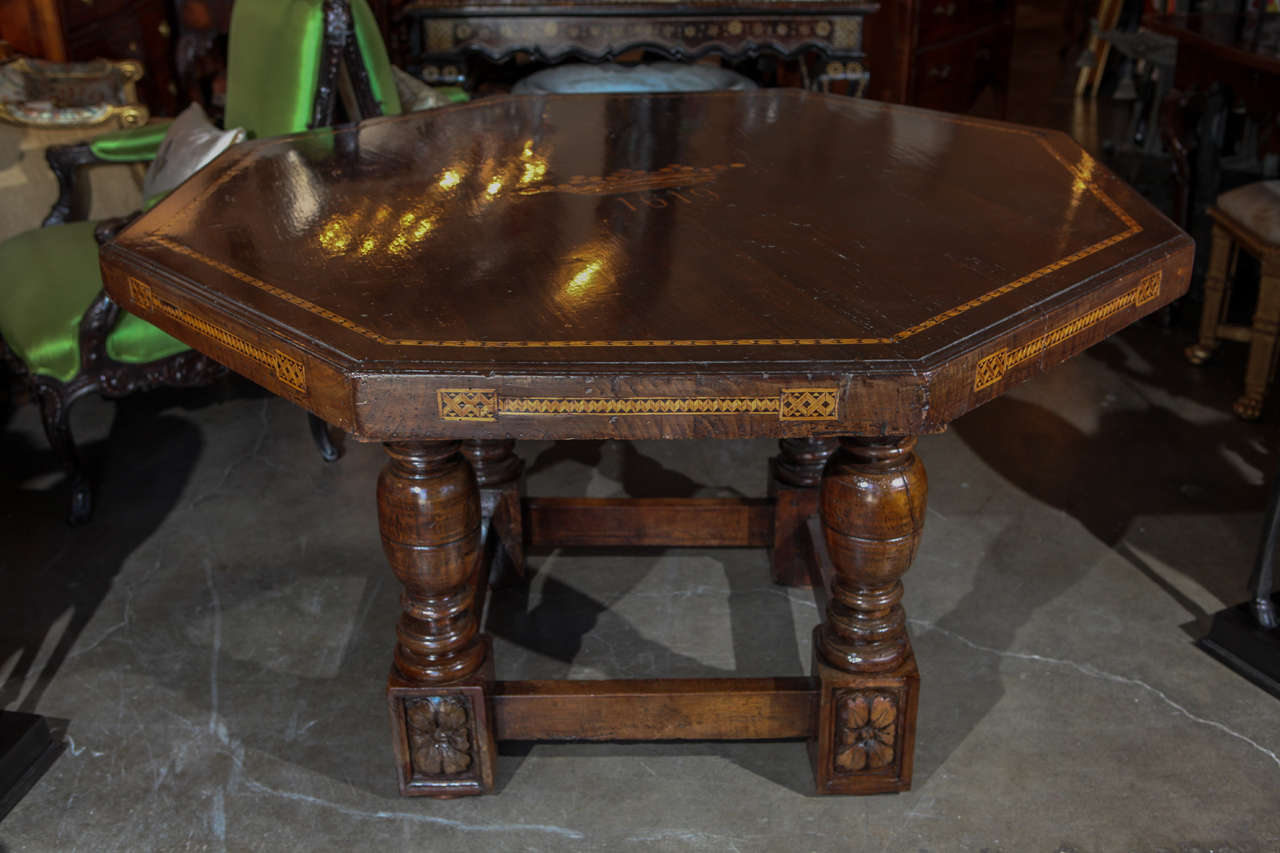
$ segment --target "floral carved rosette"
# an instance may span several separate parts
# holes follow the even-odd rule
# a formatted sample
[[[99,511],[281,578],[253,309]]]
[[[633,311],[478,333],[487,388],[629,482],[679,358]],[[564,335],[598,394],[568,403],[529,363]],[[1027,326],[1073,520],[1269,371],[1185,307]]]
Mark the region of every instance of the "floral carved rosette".
[[[456,775],[468,769],[472,762],[468,700],[453,696],[433,696],[406,702],[406,713],[413,766],[418,773],[431,776]]]
[[[838,743],[834,761],[837,769],[846,772],[880,769],[893,763],[895,754],[897,703],[892,695],[878,693],[847,692],[839,697],[837,704]]]

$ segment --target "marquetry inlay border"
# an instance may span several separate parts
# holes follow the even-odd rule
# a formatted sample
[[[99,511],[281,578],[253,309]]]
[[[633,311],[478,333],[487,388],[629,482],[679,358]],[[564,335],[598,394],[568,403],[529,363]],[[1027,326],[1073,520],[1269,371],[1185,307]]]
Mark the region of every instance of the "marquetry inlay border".
[[[1156,298],[1160,292],[1162,280],[1162,271],[1143,278],[1137,286],[1123,294],[1060,326],[1013,349],[1003,348],[979,360],[975,368],[974,391],[980,390],[994,384],[1004,377],[1009,369],[1035,358],[1045,351],[1094,326],[1130,306],[1139,306]]]
[[[731,169],[746,168],[744,162],[700,167],[672,164],[653,171],[623,169],[604,176],[575,176],[567,182],[558,184],[539,184],[520,190],[519,195],[529,196],[550,193],[562,193],[586,195],[600,195],[650,191],[663,188],[696,186],[714,181],[722,173]]]
[[[838,419],[838,388],[782,388],[776,395],[687,397],[665,396],[644,396],[613,398],[595,397],[514,396],[500,395],[496,389],[437,389],[438,417],[450,421],[494,422],[501,416],[581,415],[586,416],[723,415],[776,415],[780,421],[825,421]]]
[[[175,304],[155,295],[150,286],[132,277],[127,280],[133,311],[139,314],[160,313],[268,369],[284,384],[304,394],[308,391],[305,365],[302,361],[279,350],[268,350],[243,337],[230,332]]]
[[[1111,212],[1124,227],[1116,233],[925,320],[890,335],[873,337],[781,338],[622,339],[502,340],[463,339],[457,340],[398,338],[387,336],[288,291],[243,272],[169,238],[153,234],[141,238],[188,257],[372,341],[386,346],[485,349],[720,347],[733,346],[834,346],[883,345],[899,343],[1143,232],[1143,227],[1091,178],[1099,165],[1083,151],[1079,166],[1072,164],[1049,144],[1042,131],[951,116],[936,116],[932,119],[1033,138],[1065,170],[1082,190],[1086,190]],[[203,201],[265,151],[288,143],[288,139],[269,143],[244,156],[188,202],[184,211]],[[458,105],[445,109],[466,109],[484,105],[484,101]],[[332,134],[354,132],[353,128],[327,130]],[[733,93],[704,93],[704,97],[733,96]],[[874,106],[859,100],[858,109]],[[836,103],[836,108],[849,109],[846,105]]]

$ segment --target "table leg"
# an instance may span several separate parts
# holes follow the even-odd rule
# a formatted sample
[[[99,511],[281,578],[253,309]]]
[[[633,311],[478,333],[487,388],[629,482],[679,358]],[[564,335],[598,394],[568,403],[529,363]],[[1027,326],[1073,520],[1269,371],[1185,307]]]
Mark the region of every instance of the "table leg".
[[[522,518],[522,477],[524,463],[514,452],[515,440],[476,440],[463,441],[462,452],[468,458],[475,473],[480,492],[482,529],[495,535],[507,558],[503,566],[509,566],[516,579],[526,579],[524,556],[524,538]]]
[[[389,459],[378,481],[379,520],[384,552],[404,590],[388,696],[401,793],[445,797],[483,793],[492,789],[495,751],[488,692],[493,679],[489,639],[478,633],[480,585],[484,583],[480,557],[480,501],[475,477],[459,451],[458,441],[418,441],[386,444]]]
[[[839,440],[827,438],[790,438],[779,441],[780,454],[771,460],[768,494],[774,499],[774,518],[773,543],[770,556],[773,578],[776,583],[788,586],[807,587],[811,585],[810,569],[813,556],[804,550],[808,541],[805,521],[818,510],[818,488],[826,462],[837,446]]]
[[[814,674],[820,681],[818,729],[814,746],[815,772],[819,793],[869,793],[906,790],[910,787],[919,679],[906,628],[900,579],[914,558],[924,522],[927,490],[925,469],[913,452],[915,438],[881,439],[844,438],[827,464],[821,481],[820,514],[829,556],[834,569],[825,621],[814,630]]]

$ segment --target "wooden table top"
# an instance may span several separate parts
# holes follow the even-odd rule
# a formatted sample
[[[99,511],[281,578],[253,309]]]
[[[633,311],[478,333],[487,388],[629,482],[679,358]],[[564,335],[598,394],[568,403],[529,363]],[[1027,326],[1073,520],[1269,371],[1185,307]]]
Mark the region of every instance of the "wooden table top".
[[[416,437],[648,437],[918,433],[941,430],[953,418],[1175,298],[1186,289],[1194,247],[1188,237],[1062,133],[796,90],[778,89],[746,93],[492,98],[444,109],[237,146],[134,223],[102,252],[106,288],[124,307],[364,440]]]

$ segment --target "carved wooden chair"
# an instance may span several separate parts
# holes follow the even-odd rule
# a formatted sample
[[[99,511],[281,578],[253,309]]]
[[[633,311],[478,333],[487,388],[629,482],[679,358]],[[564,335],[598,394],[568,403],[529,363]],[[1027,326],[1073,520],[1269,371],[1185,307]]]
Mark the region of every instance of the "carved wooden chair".
[[[98,266],[98,241],[110,239],[130,217],[99,224],[68,220],[84,219],[88,204],[78,167],[92,164],[152,161],[165,135],[166,124],[155,124],[104,135],[84,144],[49,148],[47,158],[59,181],[59,196],[42,227],[0,243],[0,268],[4,274],[0,294],[0,349],[24,380],[40,406],[46,436],[66,470],[72,493],[70,523],[84,523],[92,512],[91,490],[69,429],[68,410],[75,401],[93,391],[111,399],[156,386],[188,386],[206,383],[222,371],[220,366],[138,318],[120,310],[103,291]],[[229,43],[226,126],[245,128],[252,137],[270,137],[333,123],[340,71],[345,70],[355,102],[346,108],[360,118],[401,111],[393,75],[375,20],[365,0],[238,0],[234,8]],[[312,429],[328,458],[337,458],[323,423],[313,421]]]

